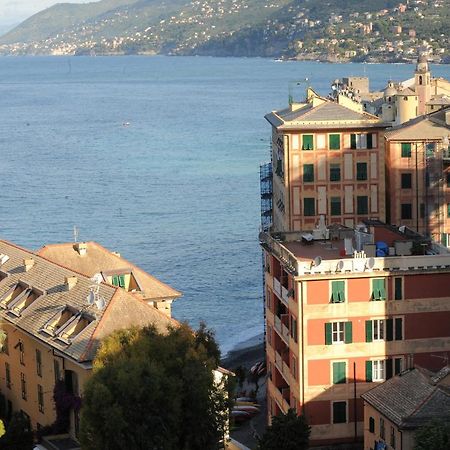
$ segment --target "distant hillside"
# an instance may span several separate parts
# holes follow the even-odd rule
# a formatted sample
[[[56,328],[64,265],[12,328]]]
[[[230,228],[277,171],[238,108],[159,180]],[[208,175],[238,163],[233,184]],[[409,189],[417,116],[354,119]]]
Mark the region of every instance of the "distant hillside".
[[[424,45],[437,61],[445,61],[449,56],[449,44],[450,0],[410,0],[408,6],[393,0],[102,0],[94,3],[82,4],[58,4],[33,16],[0,38],[0,54],[133,54],[137,53],[183,55],[242,56],[264,56],[303,59],[319,59],[336,61],[413,60]]]

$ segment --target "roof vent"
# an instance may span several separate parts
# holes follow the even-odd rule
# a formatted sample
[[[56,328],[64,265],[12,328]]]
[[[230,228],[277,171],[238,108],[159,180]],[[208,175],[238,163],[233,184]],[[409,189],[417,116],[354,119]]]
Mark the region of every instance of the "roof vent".
[[[27,272],[33,267],[35,263],[34,259],[30,258],[25,258],[23,262],[26,273]]]
[[[83,242],[81,243],[76,243],[74,246],[75,250],[79,253],[80,256],[85,256],[87,252],[87,243]]]
[[[68,290],[70,290],[76,285],[77,281],[77,277],[75,276],[69,276],[65,277],[65,283],[67,287]]]

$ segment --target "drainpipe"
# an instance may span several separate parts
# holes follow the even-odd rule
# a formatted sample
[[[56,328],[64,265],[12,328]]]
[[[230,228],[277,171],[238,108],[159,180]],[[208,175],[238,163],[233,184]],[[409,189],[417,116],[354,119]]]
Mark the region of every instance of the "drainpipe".
[[[356,362],[353,362],[353,375],[354,395],[354,440],[356,443],[357,439],[357,406],[356,402],[357,398],[356,379]]]

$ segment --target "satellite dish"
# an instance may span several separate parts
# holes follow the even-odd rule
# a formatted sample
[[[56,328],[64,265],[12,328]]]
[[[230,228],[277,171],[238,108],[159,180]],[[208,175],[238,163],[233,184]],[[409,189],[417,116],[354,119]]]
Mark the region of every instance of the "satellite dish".
[[[95,294],[93,290],[90,290],[88,296],[87,294],[86,301],[88,305],[90,305],[94,304],[95,298]]]
[[[399,232],[404,233],[405,233],[406,226],[403,225],[399,227]]]
[[[336,266],[336,272],[341,271],[342,271],[342,270],[344,266],[344,262],[345,261],[339,260]]]
[[[95,303],[96,305],[99,310],[103,310],[105,306],[105,299],[103,297],[99,296],[95,301]]]
[[[320,265],[322,261],[322,258],[320,256],[316,256],[312,262],[311,263],[311,268],[314,267],[316,267]]]
[[[367,260],[366,265],[366,267],[370,270],[372,270],[375,264],[375,259],[372,257],[371,257]]]
[[[99,284],[103,281],[103,277],[101,273],[95,273],[91,279],[91,281],[95,282],[95,283]]]

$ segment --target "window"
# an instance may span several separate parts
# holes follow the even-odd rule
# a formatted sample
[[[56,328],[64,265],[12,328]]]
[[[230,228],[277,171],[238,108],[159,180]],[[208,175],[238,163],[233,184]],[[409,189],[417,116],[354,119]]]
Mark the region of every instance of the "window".
[[[294,379],[297,379],[297,360],[295,356],[292,356],[292,360],[291,371],[292,374]]]
[[[358,181],[362,181],[367,180],[367,163],[363,162],[358,162],[356,165],[356,177]]]
[[[381,300],[386,300],[385,280],[386,279],[383,278],[379,279],[372,279],[372,300],[378,301]]]
[[[290,319],[290,334],[296,343],[297,341],[297,321],[291,314]]]
[[[387,341],[398,340],[403,340],[403,318],[399,317],[397,317],[393,319],[387,319],[386,322],[386,339]]]
[[[412,144],[410,143],[402,143],[401,146],[401,157],[411,157],[411,148]]]
[[[376,147],[376,133],[370,133],[367,134],[363,133],[354,133],[350,135],[350,145],[351,149],[371,149]]]
[[[330,212],[331,216],[337,216],[341,215],[341,198],[339,197],[331,197],[330,202]]]
[[[314,168],[313,164],[304,164],[303,167],[303,182],[313,182],[314,180]]]
[[[373,377],[372,380],[375,381],[384,381],[385,379],[385,360],[378,360],[376,361],[372,361],[372,373]]]
[[[403,358],[399,357],[400,358],[394,358],[394,375],[397,375],[401,373],[403,369]]]
[[[112,276],[112,283],[115,287],[116,286],[124,288],[125,286],[125,275],[116,275]]]
[[[38,384],[37,388],[38,396],[38,401],[39,411],[42,413],[44,413],[44,395],[42,386]]]
[[[341,174],[340,165],[338,164],[330,164],[330,181],[334,181],[336,182],[341,180]]]
[[[369,417],[369,432],[374,433],[375,433],[375,419],[373,417]]]
[[[61,327],[56,336],[57,339],[65,343],[70,343],[73,338],[74,338],[82,331],[93,321],[92,317],[91,317],[84,313],[79,312],[68,320],[65,324]]]
[[[331,303],[341,303],[345,301],[345,282],[344,280],[341,280],[337,281],[332,281],[331,284]]]
[[[6,385],[8,389],[11,389],[11,377],[10,364],[7,362],[5,362],[5,371]]]
[[[447,172],[446,177],[446,184],[449,189],[450,187],[450,172]]]
[[[450,203],[447,203],[447,217],[450,217]]]
[[[373,320],[373,340],[376,341],[384,340],[384,334],[385,324],[384,320],[378,319],[377,320]]]
[[[0,306],[7,309],[15,315],[20,316],[21,312],[43,294],[35,289],[22,282],[18,282],[7,291],[0,299]]]
[[[55,384],[59,381],[61,380],[61,374],[60,365],[59,361],[55,359],[54,362],[54,370]]]
[[[403,293],[402,278],[398,277],[399,278],[394,278],[394,299],[397,300],[402,300],[403,298]]]
[[[314,216],[315,214],[315,199],[313,198],[304,198],[304,216]]]
[[[20,339],[18,343],[19,344],[16,344],[15,348],[19,347],[19,357],[20,363],[21,365],[25,365],[24,358],[24,345],[22,341]]]
[[[337,402],[333,402],[333,422],[334,424],[341,423],[346,423],[347,421],[346,412],[347,414],[347,405],[345,401],[339,401]]]
[[[425,205],[424,203],[420,203],[420,218],[422,218],[422,220],[425,216]]]
[[[302,135],[302,150],[313,150],[314,146],[313,145],[313,135]]]
[[[1,346],[1,351],[7,355],[9,355],[9,347],[8,336],[7,332],[3,330],[3,343]]]
[[[404,189],[411,189],[412,187],[412,174],[410,173],[405,173],[401,174],[401,188]]]
[[[412,205],[409,203],[405,203],[407,204],[401,204],[401,219],[406,219],[404,220],[412,219]]]
[[[368,214],[368,197],[366,196],[357,196],[357,214],[362,215]]]
[[[385,440],[385,423],[383,418],[380,418],[380,435],[381,439]]]
[[[37,349],[36,350],[36,365],[37,375],[40,377],[42,377],[42,358],[41,351]]]
[[[333,378],[333,384],[339,384],[346,383],[346,362],[333,362],[332,364]]]
[[[391,426],[390,429],[391,429],[390,438],[390,444],[393,449],[397,448],[396,447],[395,431],[394,427]]]
[[[26,381],[25,374],[23,373],[21,373],[21,391],[22,399],[27,400],[27,396]]]
[[[338,134],[330,134],[329,137],[329,149],[332,150],[339,150],[340,148],[340,135]]]
[[[328,345],[335,344],[352,343],[352,322],[345,322],[337,322],[325,323],[325,344]]]
[[[50,335],[50,336],[54,336],[69,320],[77,314],[77,311],[74,309],[69,307],[65,307],[60,310],[46,322],[40,331]]]

